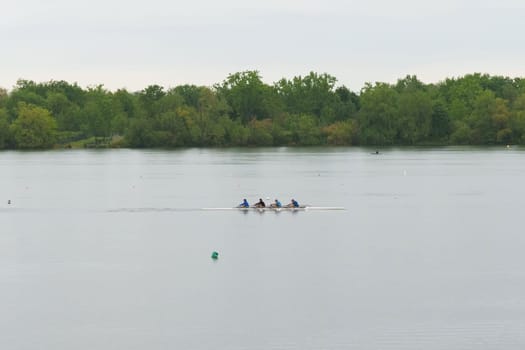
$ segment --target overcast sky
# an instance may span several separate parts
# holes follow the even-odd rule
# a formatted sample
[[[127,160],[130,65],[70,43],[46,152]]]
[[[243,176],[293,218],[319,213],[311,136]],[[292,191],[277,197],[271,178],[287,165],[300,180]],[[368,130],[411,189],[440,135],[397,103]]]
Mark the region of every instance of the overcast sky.
[[[76,82],[82,86],[102,84],[109,89],[125,88],[134,91],[155,83],[168,87],[188,83],[210,86],[221,81],[230,73],[245,70],[258,70],[266,83],[314,71],[334,75],[339,83],[357,92],[367,82],[392,82],[408,74],[415,74],[425,82],[437,82],[445,78],[478,72],[519,77],[525,76],[525,1],[521,0],[368,0],[364,1],[344,0],[303,1],[295,0],[152,0],[139,2],[119,0],[18,0],[1,2],[0,11],[0,87],[11,89],[19,78],[38,81],[61,80]]]

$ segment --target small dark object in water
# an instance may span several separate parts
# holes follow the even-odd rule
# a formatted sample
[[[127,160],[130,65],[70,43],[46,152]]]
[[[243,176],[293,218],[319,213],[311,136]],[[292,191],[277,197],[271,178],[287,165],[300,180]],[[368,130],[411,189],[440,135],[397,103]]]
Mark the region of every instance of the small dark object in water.
[[[213,252],[212,253],[211,258],[215,260],[219,258],[218,257],[219,253],[215,251]]]
[[[11,200],[8,200],[8,204],[11,204]]]

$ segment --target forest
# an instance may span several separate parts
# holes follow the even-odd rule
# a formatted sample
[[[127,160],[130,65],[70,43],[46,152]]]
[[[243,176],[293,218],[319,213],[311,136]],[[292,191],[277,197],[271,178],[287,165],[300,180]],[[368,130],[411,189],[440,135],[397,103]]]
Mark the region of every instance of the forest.
[[[525,144],[525,79],[476,73],[448,79],[434,84],[425,84],[410,74],[393,84],[380,82],[368,83],[357,93],[339,84],[334,76],[312,72],[307,75],[280,80],[270,85],[263,82],[258,71],[245,71],[231,74],[223,81],[212,86],[181,85],[169,88],[151,84],[139,92],[131,92],[124,89],[110,91],[100,85],[83,88],[74,83],[63,81],[36,82],[28,80],[19,80],[11,90],[0,89],[0,149],[39,149],[93,147],[164,148],[187,147],[359,145],[363,146],[426,145],[464,145]]]

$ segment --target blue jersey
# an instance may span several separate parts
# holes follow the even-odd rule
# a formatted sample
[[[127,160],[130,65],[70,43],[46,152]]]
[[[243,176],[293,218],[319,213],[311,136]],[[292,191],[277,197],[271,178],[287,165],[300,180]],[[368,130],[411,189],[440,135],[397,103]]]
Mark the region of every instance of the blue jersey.
[[[279,208],[282,207],[282,205],[280,201],[276,200],[276,204],[275,202],[276,206],[277,207]]]
[[[244,207],[248,208],[249,206],[249,204],[247,200],[246,199],[238,206],[240,207]]]
[[[297,208],[298,206],[299,208],[299,203],[295,200],[292,201],[293,206]]]

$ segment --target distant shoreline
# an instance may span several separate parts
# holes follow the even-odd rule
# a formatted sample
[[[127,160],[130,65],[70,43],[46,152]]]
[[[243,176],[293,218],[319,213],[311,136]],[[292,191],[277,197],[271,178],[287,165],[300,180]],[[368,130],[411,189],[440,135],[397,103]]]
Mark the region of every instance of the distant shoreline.
[[[265,84],[257,71],[246,71],[231,74],[222,82],[211,87],[183,85],[166,90],[159,85],[151,85],[139,92],[132,93],[125,90],[109,91],[100,86],[83,89],[77,85],[63,81],[35,82],[21,79],[12,91],[0,90],[0,149],[107,148],[132,148],[241,147],[368,146],[372,147],[474,145],[514,145],[525,144],[525,79],[504,77],[477,73],[449,79],[436,84],[426,84],[409,75],[393,84],[382,83],[366,84],[358,94],[337,83],[337,79],[329,74],[312,72],[308,75],[280,80],[272,85]]]

